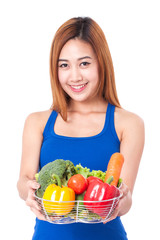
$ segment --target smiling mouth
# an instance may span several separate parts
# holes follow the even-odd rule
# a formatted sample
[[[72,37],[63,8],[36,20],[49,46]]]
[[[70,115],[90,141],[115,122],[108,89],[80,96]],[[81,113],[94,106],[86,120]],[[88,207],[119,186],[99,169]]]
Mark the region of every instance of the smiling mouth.
[[[70,85],[71,88],[75,90],[81,90],[85,88],[85,87],[88,83],[87,81],[87,83],[79,85]]]

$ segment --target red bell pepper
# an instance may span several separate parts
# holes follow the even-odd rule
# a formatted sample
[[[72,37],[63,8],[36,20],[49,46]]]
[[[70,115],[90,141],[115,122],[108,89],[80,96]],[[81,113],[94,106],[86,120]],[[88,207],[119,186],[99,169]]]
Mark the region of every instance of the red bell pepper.
[[[92,179],[90,182],[86,192],[84,196],[84,204],[87,209],[101,216],[102,217],[106,217],[110,212],[112,205],[117,201],[116,198],[116,197],[120,196],[120,191],[114,186],[109,185],[113,179],[113,177],[110,177],[105,184],[104,182],[103,182],[99,179]],[[108,200],[109,201],[104,201],[104,200]],[[90,201],[88,202],[85,201]]]
[[[102,182],[103,184],[103,182],[100,178],[92,176],[91,176],[87,178],[88,184],[89,184],[94,181],[97,180],[98,182]]]

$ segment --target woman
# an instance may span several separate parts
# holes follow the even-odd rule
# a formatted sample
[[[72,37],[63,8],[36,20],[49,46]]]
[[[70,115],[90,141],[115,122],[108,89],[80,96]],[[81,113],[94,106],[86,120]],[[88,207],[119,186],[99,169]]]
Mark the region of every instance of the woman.
[[[127,235],[121,222],[120,217],[128,212],[132,203],[132,194],[144,145],[144,125],[142,119],[136,115],[123,109],[120,105],[117,95],[114,76],[114,71],[111,57],[107,43],[103,32],[96,22],[89,18],[73,18],[63,24],[56,33],[52,44],[50,56],[50,72],[53,101],[52,109],[42,112],[33,113],[28,116],[25,123],[23,137],[23,144],[21,168],[19,180],[17,184],[20,196],[37,216],[33,239],[83,239],[127,239]],[[111,218],[104,224],[86,224],[80,223],[59,225],[48,223],[40,212],[34,197],[34,193],[35,189],[39,188],[39,184],[34,180],[35,173],[47,163],[56,159],[70,159],[75,165],[79,163],[91,169],[106,171],[107,165],[110,158],[114,152],[121,152],[125,159],[121,175],[124,182],[122,186],[123,196],[120,201]]]

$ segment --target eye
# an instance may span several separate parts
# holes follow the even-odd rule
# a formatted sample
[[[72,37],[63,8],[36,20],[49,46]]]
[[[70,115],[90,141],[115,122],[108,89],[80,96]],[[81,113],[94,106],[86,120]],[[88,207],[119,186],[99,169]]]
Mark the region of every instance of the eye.
[[[66,63],[64,63],[58,66],[61,68],[67,68],[68,66],[68,64]]]
[[[91,63],[87,62],[83,62],[79,65],[86,67],[84,66],[87,66]]]

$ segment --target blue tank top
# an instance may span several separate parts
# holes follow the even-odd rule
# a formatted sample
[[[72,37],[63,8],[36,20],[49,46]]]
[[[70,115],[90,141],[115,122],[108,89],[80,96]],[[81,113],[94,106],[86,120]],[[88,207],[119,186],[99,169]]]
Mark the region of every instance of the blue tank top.
[[[75,165],[81,163],[85,168],[85,166],[93,170],[99,170],[106,171],[109,159],[114,152],[120,152],[120,142],[116,133],[114,123],[114,116],[115,106],[108,104],[104,126],[102,130],[99,134],[93,136],[87,137],[70,137],[58,135],[54,132],[54,126],[58,113],[53,110],[46,124],[43,134],[43,140],[41,148],[40,157],[40,169],[48,163],[57,159],[71,160]],[[61,239],[70,240],[86,240],[90,239],[95,240],[99,239],[114,240],[127,240],[127,236],[121,221],[118,216],[117,218],[105,224],[101,223],[93,224],[80,223],[64,224],[54,224],[44,221],[37,219],[35,225],[34,234],[32,240],[63,240]]]

